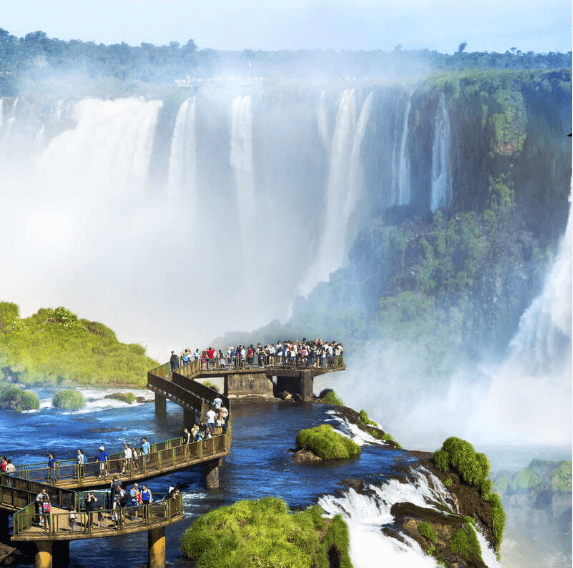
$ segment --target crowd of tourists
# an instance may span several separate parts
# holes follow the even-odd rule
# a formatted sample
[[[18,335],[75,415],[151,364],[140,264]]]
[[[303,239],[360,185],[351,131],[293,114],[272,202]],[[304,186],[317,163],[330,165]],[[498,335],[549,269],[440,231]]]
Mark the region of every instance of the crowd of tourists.
[[[173,350],[170,359],[171,371],[175,370],[197,360],[201,361],[201,369],[216,368],[246,368],[256,366],[260,368],[279,365],[303,367],[310,366],[324,366],[329,358],[343,356],[343,345],[336,341],[326,342],[320,339],[310,340],[304,339],[293,341],[289,340],[266,344],[228,346],[225,351],[211,346],[202,351],[186,349],[178,355]]]

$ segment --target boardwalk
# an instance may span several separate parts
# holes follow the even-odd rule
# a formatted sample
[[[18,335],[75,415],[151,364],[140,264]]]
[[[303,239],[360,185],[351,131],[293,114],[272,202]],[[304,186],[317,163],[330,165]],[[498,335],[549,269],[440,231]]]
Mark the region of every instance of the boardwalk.
[[[83,492],[87,489],[109,489],[112,478],[117,477],[123,486],[139,480],[146,480],[178,470],[203,464],[208,486],[218,486],[218,471],[222,457],[229,454],[232,438],[232,421],[228,398],[193,380],[179,388],[176,401],[186,410],[186,419],[190,419],[189,412],[193,412],[193,423],[203,418],[205,411],[219,395],[229,410],[226,433],[217,433],[210,439],[184,444],[181,437],[153,444],[148,455],[139,457],[127,465],[122,452],[112,454],[104,465],[93,461],[80,466],[72,459],[59,461],[54,475],[44,464],[19,465],[14,476],[0,475],[0,510],[13,515],[13,542],[36,542],[37,550],[35,561],[36,568],[48,568],[67,565],[71,540],[102,538],[144,531],[148,531],[149,557],[149,568],[161,568],[165,566],[165,527],[184,518],[182,496],[178,494],[160,501],[137,507],[106,508],[106,492],[100,494],[97,510],[88,513],[85,509]],[[36,509],[36,497],[44,488],[50,497],[51,512],[41,516]]]

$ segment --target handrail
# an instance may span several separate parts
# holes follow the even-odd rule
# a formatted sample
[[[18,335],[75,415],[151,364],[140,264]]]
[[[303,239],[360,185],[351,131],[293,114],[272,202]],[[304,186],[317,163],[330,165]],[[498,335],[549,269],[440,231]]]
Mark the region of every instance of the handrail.
[[[13,535],[20,535],[35,524],[39,526],[39,520],[43,520],[42,533],[51,537],[62,535],[67,536],[73,536],[73,533],[87,534],[93,536],[103,536],[106,532],[111,536],[124,529],[144,527],[148,530],[150,526],[168,521],[183,514],[183,505],[182,494],[173,497],[169,497],[161,501],[144,505],[123,507],[119,506],[115,509],[105,509],[101,508],[91,511],[86,511],[84,506],[76,512],[76,522],[70,519],[71,510],[59,512],[42,513],[36,512],[34,502],[13,515]]]
[[[216,434],[209,439],[184,444],[181,437],[175,438],[151,445],[154,450],[146,456],[142,455],[132,459],[131,464],[126,464],[122,454],[115,454],[109,458],[104,471],[107,476],[120,475],[128,477],[139,476],[143,474],[154,475],[164,470],[169,469],[195,458],[201,458],[225,452],[230,444],[229,427],[226,434]],[[56,486],[60,480],[88,481],[100,477],[100,461],[93,461],[80,466],[69,461],[65,463],[58,462],[55,472],[44,465],[40,467],[33,467],[41,464],[20,465],[18,472],[19,477],[13,477],[2,474],[2,483],[8,484],[11,480],[15,483],[24,480],[34,482],[49,482],[51,486]],[[55,479],[50,479],[51,474],[55,474]],[[43,486],[39,486],[38,493]]]

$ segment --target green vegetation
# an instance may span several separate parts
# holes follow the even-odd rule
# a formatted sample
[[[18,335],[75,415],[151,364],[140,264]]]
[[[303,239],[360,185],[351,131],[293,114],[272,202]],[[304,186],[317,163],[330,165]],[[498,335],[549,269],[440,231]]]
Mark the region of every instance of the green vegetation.
[[[435,531],[433,527],[430,523],[425,522],[421,522],[418,526],[418,530],[421,535],[427,538],[434,543],[437,543],[437,536]]]
[[[137,344],[124,344],[118,341],[113,331],[101,323],[80,319],[67,308],[42,309],[28,318],[19,318],[19,308],[14,304],[0,302],[0,363],[4,376],[9,376],[26,383],[49,382],[60,384],[65,381],[83,385],[111,385],[145,387],[147,370],[158,366],[157,362],[146,356],[144,347]]]
[[[219,387],[210,381],[205,381],[203,382],[204,386],[205,386],[219,392]]]
[[[135,395],[130,392],[126,392],[128,393],[115,393],[107,395],[103,398],[109,399],[120,400],[118,401],[124,402],[128,404],[132,404],[136,399]]]
[[[53,398],[52,403],[55,408],[70,410],[77,410],[85,407],[86,403],[81,393],[75,390],[63,390],[56,393]]]
[[[481,549],[477,537],[473,519],[466,517],[466,521],[464,525],[456,530],[449,543],[451,550],[455,553],[459,554],[467,560],[480,559],[481,561]]]
[[[331,425],[325,424],[317,427],[303,430],[298,433],[296,440],[297,446],[308,449],[324,459],[338,459],[349,458],[358,455],[362,449],[356,443],[335,431]]]
[[[341,399],[339,399],[334,390],[328,390],[325,395],[320,398],[323,398],[327,404],[338,406],[344,406],[344,404]]]
[[[339,515],[330,521],[322,518],[322,510],[318,505],[301,512],[291,513],[283,500],[271,497],[253,501],[239,501],[232,505],[213,510],[198,519],[186,530],[181,539],[181,547],[185,556],[196,560],[196,568],[253,568],[257,567],[278,568],[326,568],[330,567],[329,554],[339,555],[341,568],[352,568],[348,552],[349,541],[347,527]]]
[[[571,493],[572,489],[572,461],[561,461],[553,472],[551,480],[552,488],[554,492]]]
[[[359,411],[359,415],[361,419],[364,424],[372,426],[376,428],[378,428],[378,424],[374,421],[370,419],[366,411],[364,410]]]
[[[434,453],[434,460],[437,466],[441,471],[446,472],[453,470],[459,473],[463,481],[469,485],[477,486],[480,490],[482,498],[492,504],[493,526],[492,527],[498,550],[502,540],[506,517],[499,494],[492,493],[493,482],[488,479],[490,471],[490,464],[486,454],[476,453],[472,445],[468,442],[456,437],[451,437],[444,441],[441,449]]]
[[[27,391],[13,385],[2,384],[0,387],[0,406],[3,408],[10,408],[18,411],[31,410],[38,410],[40,405],[39,397],[32,391]]]

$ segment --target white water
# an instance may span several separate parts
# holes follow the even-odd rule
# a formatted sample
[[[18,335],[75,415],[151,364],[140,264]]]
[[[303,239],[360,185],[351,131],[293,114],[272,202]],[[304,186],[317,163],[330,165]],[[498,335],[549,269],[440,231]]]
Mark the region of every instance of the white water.
[[[241,239],[241,246],[243,253],[254,250],[255,242],[256,210],[257,206],[254,183],[253,145],[251,95],[235,97],[232,104],[231,146],[230,153],[230,163],[234,170],[236,187],[236,201],[237,207],[236,212],[239,220]]]
[[[329,172],[324,225],[321,235],[317,254],[304,279],[299,286],[300,292],[305,295],[311,292],[318,282],[327,280],[330,273],[342,267],[347,257],[349,245],[348,238],[349,222],[362,192],[362,166],[360,150],[371,111],[373,97],[371,92],[364,101],[357,119],[357,102],[354,90],[345,90],[340,100],[329,160]]]
[[[445,95],[441,92],[435,119],[435,130],[432,151],[432,177],[431,208],[432,212],[445,207],[450,204],[452,191],[450,169],[450,158],[451,144],[450,123],[446,103]]]
[[[410,164],[408,144],[409,140],[409,123],[412,93],[408,97],[402,119],[400,136],[396,136],[393,154],[392,185],[392,189],[390,205],[405,205],[409,203],[411,198],[410,175]],[[398,121],[399,113],[396,116]]]
[[[371,485],[365,488],[369,494],[365,495],[357,492],[352,488],[346,490],[339,496],[326,495],[319,499],[319,504],[325,511],[328,518],[340,513],[349,527],[351,561],[356,568],[376,568],[383,566],[390,568],[419,568],[436,566],[435,560],[425,554],[416,542],[407,538],[407,545],[382,533],[382,528],[393,523],[394,518],[390,511],[393,503],[408,502],[418,506],[438,510],[438,505],[446,506],[453,514],[458,512],[456,505],[446,500],[448,492],[441,482],[424,468],[411,471],[413,478],[408,485],[392,479],[379,486]],[[495,554],[478,530],[478,537],[484,561],[489,568],[500,568],[500,564],[497,560]]]
[[[196,98],[190,98],[183,102],[178,112],[173,133],[171,147],[168,178],[168,197],[171,204],[182,206],[184,211],[191,216],[189,220],[192,223],[196,215],[197,202],[196,195],[197,189],[196,185],[197,165],[196,122]]]

